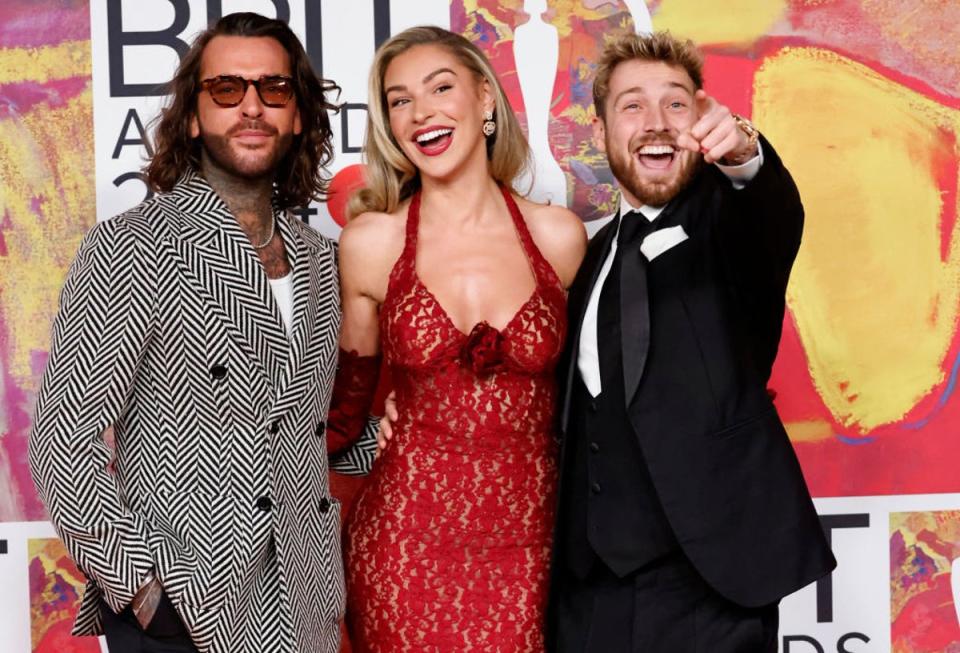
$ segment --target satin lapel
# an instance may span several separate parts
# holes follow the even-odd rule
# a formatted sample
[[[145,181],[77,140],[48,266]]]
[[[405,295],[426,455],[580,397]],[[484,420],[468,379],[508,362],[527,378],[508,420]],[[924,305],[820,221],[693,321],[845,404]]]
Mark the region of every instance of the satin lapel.
[[[182,179],[174,193],[180,212],[180,233],[172,239],[172,245],[181,257],[190,277],[211,299],[242,346],[261,367],[274,386],[279,382],[288,358],[288,343],[280,315],[261,264],[245,235],[223,202],[199,175],[189,175]]]
[[[590,242],[586,254],[569,292],[568,301],[568,315],[570,319],[570,327],[568,331],[568,349],[570,353],[566,372],[564,402],[561,418],[561,430],[566,433],[569,411],[569,400],[577,364],[580,334],[587,305],[592,291],[616,233],[618,220],[614,219],[599,231]]]

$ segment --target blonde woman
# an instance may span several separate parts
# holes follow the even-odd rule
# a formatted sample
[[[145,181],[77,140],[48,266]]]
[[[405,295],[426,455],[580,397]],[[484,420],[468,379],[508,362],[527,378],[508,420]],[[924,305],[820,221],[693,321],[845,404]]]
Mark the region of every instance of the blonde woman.
[[[351,368],[382,353],[393,378],[399,412],[392,438],[357,501],[346,529],[348,622],[355,651],[543,650],[542,630],[555,496],[555,368],[566,334],[566,287],[571,283],[586,248],[582,222],[565,208],[535,204],[520,198],[510,185],[528,162],[528,144],[486,57],[465,38],[439,28],[417,26],[383,43],[376,56],[370,78],[366,155],[367,187],[351,200],[351,220],[340,237],[344,362]]]

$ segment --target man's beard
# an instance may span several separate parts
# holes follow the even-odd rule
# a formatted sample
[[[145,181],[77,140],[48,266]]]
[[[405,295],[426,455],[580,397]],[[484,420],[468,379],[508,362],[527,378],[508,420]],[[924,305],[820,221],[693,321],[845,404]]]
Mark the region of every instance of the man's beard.
[[[257,121],[246,121],[233,126],[223,135],[207,133],[201,128],[200,136],[203,148],[211,161],[224,172],[240,178],[251,180],[261,179],[273,176],[290,149],[293,138],[292,134],[284,134],[277,139],[272,151],[258,150],[246,150],[241,146],[231,146],[231,138],[236,132],[246,129],[254,129],[277,135],[276,127]]]
[[[703,162],[702,155],[692,152],[684,157],[685,150],[679,149],[673,139],[661,137],[645,138],[635,143],[631,142],[628,151],[628,157],[624,157],[619,149],[613,148],[608,138],[606,145],[609,165],[614,176],[620,185],[644,205],[653,206],[662,206],[674,198],[691,182],[698,172]],[[654,143],[672,145],[675,151],[674,157],[678,157],[680,167],[672,178],[654,182],[644,180],[633,173],[641,164],[633,153],[642,145]]]

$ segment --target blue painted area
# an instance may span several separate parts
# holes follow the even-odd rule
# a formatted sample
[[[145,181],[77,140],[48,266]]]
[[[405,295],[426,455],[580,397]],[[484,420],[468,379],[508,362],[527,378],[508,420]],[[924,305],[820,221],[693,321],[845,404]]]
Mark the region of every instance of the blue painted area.
[[[953,362],[947,384],[931,411],[925,416],[913,422],[905,422],[901,424],[901,428],[912,430],[919,430],[927,426],[932,419],[942,410],[954,392],[960,371],[960,355],[958,355]],[[877,437],[851,437],[835,433],[834,437],[841,442],[848,445],[857,446],[871,443],[875,441]]]
[[[589,166],[574,158],[570,158],[569,163],[570,167],[576,177],[581,181],[587,184],[594,185],[600,182],[599,181],[594,172]]]
[[[954,360],[946,387],[929,414],[915,422],[905,423],[901,426],[906,429],[917,430],[924,428],[943,408],[954,392],[958,376],[960,373],[960,354]]]
[[[841,442],[845,444],[856,446],[872,443],[876,440],[876,437],[871,436],[865,437],[856,437],[844,436],[844,435],[835,433],[834,437]]]

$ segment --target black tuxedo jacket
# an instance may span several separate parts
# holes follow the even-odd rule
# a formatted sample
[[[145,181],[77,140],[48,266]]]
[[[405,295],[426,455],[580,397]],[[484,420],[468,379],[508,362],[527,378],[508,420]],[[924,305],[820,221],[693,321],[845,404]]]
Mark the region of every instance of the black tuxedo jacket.
[[[747,187],[738,191],[715,166],[705,166],[690,185],[657,217],[656,230],[681,225],[689,238],[647,262],[637,242],[624,246],[620,291],[624,385],[628,414],[664,511],[682,549],[706,581],[718,592],[743,607],[770,604],[831,571],[835,564],[790,442],[766,389],[780,339],[788,277],[802,237],[803,209],[795,184],[770,144],[763,140],[764,164]],[[616,219],[595,235],[569,295],[570,335],[561,380],[562,399],[561,428],[565,433],[570,419],[570,394],[577,366],[579,336],[586,305],[616,231]],[[637,287],[645,279],[647,290],[645,301]]]

